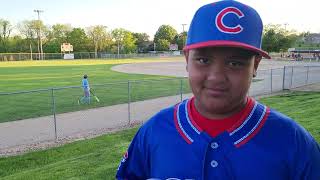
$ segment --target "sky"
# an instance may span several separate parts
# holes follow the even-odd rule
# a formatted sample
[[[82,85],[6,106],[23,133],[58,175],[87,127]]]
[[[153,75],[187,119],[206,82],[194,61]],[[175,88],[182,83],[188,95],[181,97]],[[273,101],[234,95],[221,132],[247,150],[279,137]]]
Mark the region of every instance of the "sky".
[[[38,18],[37,13],[34,12],[35,9],[44,10],[40,15],[41,20],[47,25],[53,25],[57,23],[65,24],[69,24],[73,27],[79,27],[83,28],[95,25],[104,25],[110,30],[117,28],[124,28],[132,32],[147,33],[152,39],[159,27],[164,24],[170,25],[180,32],[188,29],[190,22],[195,12],[200,6],[213,2],[213,0],[116,0],[2,0],[1,5],[0,18],[8,20],[14,25],[24,20],[33,20]],[[320,0],[237,0],[256,9],[262,18],[264,24],[282,24],[284,28],[297,30],[299,32],[307,31],[320,33],[320,25],[319,21],[320,17]]]

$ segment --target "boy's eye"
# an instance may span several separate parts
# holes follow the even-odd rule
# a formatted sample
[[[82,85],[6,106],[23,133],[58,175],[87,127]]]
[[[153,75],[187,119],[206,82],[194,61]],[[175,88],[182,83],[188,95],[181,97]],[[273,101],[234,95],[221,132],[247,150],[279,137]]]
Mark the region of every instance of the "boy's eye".
[[[209,59],[205,58],[197,58],[197,62],[198,61],[202,64],[208,64],[209,63]]]
[[[236,61],[230,61],[227,63],[231,66],[235,67],[239,67],[244,65],[244,62]]]

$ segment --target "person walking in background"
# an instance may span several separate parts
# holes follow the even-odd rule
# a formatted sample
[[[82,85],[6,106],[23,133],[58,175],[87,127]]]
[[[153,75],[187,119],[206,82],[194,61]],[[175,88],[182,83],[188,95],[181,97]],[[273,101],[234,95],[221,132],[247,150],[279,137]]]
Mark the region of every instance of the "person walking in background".
[[[82,82],[82,86],[84,93],[84,97],[82,97],[81,101],[85,103],[91,104],[90,103],[90,88],[88,78],[89,77],[85,74],[83,77]]]
[[[162,179],[197,180],[229,180],[233,179],[242,180],[320,180],[320,148],[314,138],[305,129],[292,119],[262,104],[251,97],[247,96],[252,80],[256,75],[258,67],[262,57],[270,59],[269,55],[261,49],[261,43],[263,28],[262,20],[257,12],[249,6],[233,0],[223,0],[202,6],[195,14],[189,28],[186,45],[184,51],[190,87],[194,96],[168,108],[162,110],[156,114],[139,129],[119,165],[116,176],[118,180]]]

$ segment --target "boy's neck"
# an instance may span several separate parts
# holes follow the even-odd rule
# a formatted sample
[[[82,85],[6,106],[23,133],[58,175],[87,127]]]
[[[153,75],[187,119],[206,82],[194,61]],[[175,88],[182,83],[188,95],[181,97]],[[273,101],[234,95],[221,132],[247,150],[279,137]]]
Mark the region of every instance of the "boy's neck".
[[[247,103],[248,97],[245,97],[242,101],[232,109],[227,112],[217,112],[219,113],[206,111],[201,110],[204,109],[199,107],[202,105],[200,105],[196,99],[195,97],[194,101],[194,104],[197,111],[203,116],[209,119],[216,120],[222,120],[230,117],[234,115],[235,114],[239,113],[240,111],[244,109]]]

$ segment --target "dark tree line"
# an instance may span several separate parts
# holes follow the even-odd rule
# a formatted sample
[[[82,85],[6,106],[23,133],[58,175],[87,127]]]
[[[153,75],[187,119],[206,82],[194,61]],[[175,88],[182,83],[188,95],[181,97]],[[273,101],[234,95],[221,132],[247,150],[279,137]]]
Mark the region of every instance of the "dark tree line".
[[[168,51],[170,44],[177,44],[179,51],[183,49],[186,40],[187,32],[178,33],[171,25],[161,25],[158,29],[152,41],[147,33],[134,32],[121,28],[114,29],[112,30],[105,26],[99,25],[84,28],[78,27],[71,27],[71,25],[65,24],[57,24],[50,26],[44,25],[42,21],[34,20],[20,22],[16,25],[12,25],[9,20],[0,19],[0,53],[22,53],[39,52],[39,34],[43,45],[43,52],[48,53],[60,53],[60,48],[61,44],[66,42],[72,44],[74,52],[93,52],[122,53],[143,53],[151,51]],[[303,33],[299,34],[293,30],[289,31],[285,29],[280,25],[271,25],[273,24],[265,26],[263,34],[263,41],[262,48],[269,52],[283,52],[301,41],[308,33]],[[39,29],[41,29],[40,35],[39,33]]]

